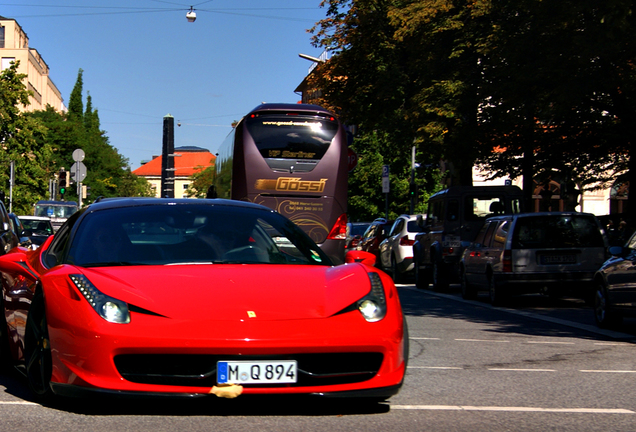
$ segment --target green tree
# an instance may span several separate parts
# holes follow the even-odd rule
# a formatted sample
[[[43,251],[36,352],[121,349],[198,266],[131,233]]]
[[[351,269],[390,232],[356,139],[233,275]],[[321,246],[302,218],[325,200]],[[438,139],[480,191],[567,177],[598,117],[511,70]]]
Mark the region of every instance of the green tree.
[[[378,132],[383,142],[377,151],[402,180],[408,173],[398,168],[406,165],[411,142],[418,145],[418,162],[430,166],[443,158],[453,169],[445,184],[470,184],[475,160],[494,177],[523,177],[527,201],[531,201],[535,177],[555,173],[584,189],[602,188],[629,164],[636,185],[636,158],[629,157],[636,151],[636,85],[635,40],[632,36],[636,18],[633,1],[565,0],[559,3],[533,0],[322,0],[328,14],[312,30],[315,44],[333,52],[331,60],[319,66],[309,82],[320,103],[337,111],[348,121],[359,126],[363,134]]]
[[[150,186],[146,179],[136,177],[131,171],[127,159],[120,154],[110,143],[105,131],[101,130],[98,110],[93,107],[93,99],[88,91],[85,106],[82,98],[83,90],[83,70],[80,69],[69,103],[69,110],[66,121],[70,124],[73,149],[66,148],[62,158],[69,168],[72,164],[72,152],[76,149],[82,149],[86,155],[83,162],[87,168],[87,175],[83,183],[91,188],[91,200],[97,197],[132,196],[152,196]],[[70,197],[76,196],[75,188],[71,188]]]
[[[6,168],[0,171],[0,189],[4,191],[8,201],[10,186],[10,172],[9,167],[12,160],[15,164],[15,183],[13,190],[12,210],[18,214],[31,214],[33,205],[38,200],[46,197],[48,189],[48,180],[52,174],[51,169],[53,152],[50,145],[38,145],[47,134],[46,128],[36,119],[22,111],[20,107],[26,108],[29,104],[29,93],[24,84],[25,75],[17,72],[19,62],[14,62],[0,73],[0,144],[0,164]]]
[[[634,73],[628,71],[635,47],[631,41],[631,53],[628,57],[626,50],[632,38],[626,30],[633,28],[632,3],[624,1],[604,2],[567,0],[557,3],[533,1],[493,1],[493,20],[496,24],[487,56],[483,56],[484,73],[483,94],[488,96],[488,101],[482,105],[481,115],[482,147],[484,167],[492,172],[494,177],[523,175],[526,200],[530,202],[534,186],[534,176],[548,176],[555,172],[563,179],[570,179],[582,189],[605,187],[625,166],[629,146],[616,129],[618,118],[628,118],[634,111],[618,113],[616,99],[633,91]],[[493,153],[494,146],[501,150]]]
[[[199,166],[195,168],[195,173],[191,177],[191,183],[188,189],[188,196],[191,198],[205,198],[209,187],[214,184],[216,176],[216,167],[213,165],[207,167]]]

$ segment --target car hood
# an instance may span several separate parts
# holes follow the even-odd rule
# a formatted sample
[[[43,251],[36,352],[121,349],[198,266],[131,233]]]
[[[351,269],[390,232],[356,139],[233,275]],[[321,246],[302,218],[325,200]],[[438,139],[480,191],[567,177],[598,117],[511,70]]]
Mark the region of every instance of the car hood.
[[[209,265],[147,266],[137,267],[82,268],[82,271],[101,292],[136,306],[167,317],[177,319],[200,319],[229,320],[244,319],[248,313],[255,313],[260,320],[286,320],[320,318],[334,315],[370,292],[370,281],[365,267],[360,264],[348,264],[335,267],[296,265],[235,265],[215,264]]]

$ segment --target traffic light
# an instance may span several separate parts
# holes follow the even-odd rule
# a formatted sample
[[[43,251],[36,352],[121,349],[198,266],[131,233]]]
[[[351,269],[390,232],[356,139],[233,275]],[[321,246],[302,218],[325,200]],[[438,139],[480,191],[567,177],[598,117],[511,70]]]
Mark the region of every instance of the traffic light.
[[[71,174],[61,169],[59,173],[58,180],[58,188],[61,198],[63,198],[67,188],[69,182],[68,181],[68,174]]]
[[[418,194],[419,190],[418,186],[414,183],[410,183],[409,188],[409,198],[413,204],[414,205],[418,203]]]

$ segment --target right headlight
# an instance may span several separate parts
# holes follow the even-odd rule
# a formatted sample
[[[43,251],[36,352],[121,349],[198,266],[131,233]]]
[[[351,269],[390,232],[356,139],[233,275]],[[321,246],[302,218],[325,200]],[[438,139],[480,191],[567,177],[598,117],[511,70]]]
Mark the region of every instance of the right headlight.
[[[386,299],[383,285],[382,284],[380,276],[374,272],[368,273],[371,285],[371,292],[357,302],[358,309],[367,322],[376,322],[382,320],[386,314]]]
[[[70,278],[80,292],[92,307],[102,318],[111,323],[126,324],[130,322],[130,315],[127,303],[106,295],[99,291],[85,275],[81,274],[71,274]]]

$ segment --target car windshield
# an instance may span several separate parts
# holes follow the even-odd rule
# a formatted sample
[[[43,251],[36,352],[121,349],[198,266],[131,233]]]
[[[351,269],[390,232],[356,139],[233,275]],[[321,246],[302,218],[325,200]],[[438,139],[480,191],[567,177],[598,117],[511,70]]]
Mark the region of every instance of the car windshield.
[[[352,224],[350,227],[350,233],[348,233],[352,236],[362,236],[366,230],[368,228],[369,224]]]
[[[47,236],[53,234],[53,229],[51,224],[49,220],[41,220],[21,219],[21,221],[25,230],[31,230],[33,234],[38,235],[45,235]]]
[[[513,239],[513,248],[556,248],[579,247],[604,247],[603,237],[594,217],[587,216],[555,215],[543,216],[520,218],[517,222]]]
[[[35,210],[35,216],[41,216],[59,218],[67,218],[69,217],[78,210],[77,206],[50,205],[42,204],[37,204]]]
[[[249,263],[332,265],[329,259],[307,235],[288,220],[274,212],[245,207],[207,204],[197,205],[192,204],[172,205],[160,205],[125,207],[95,211],[85,215],[73,238],[66,262],[84,267],[97,266],[153,265]]]

